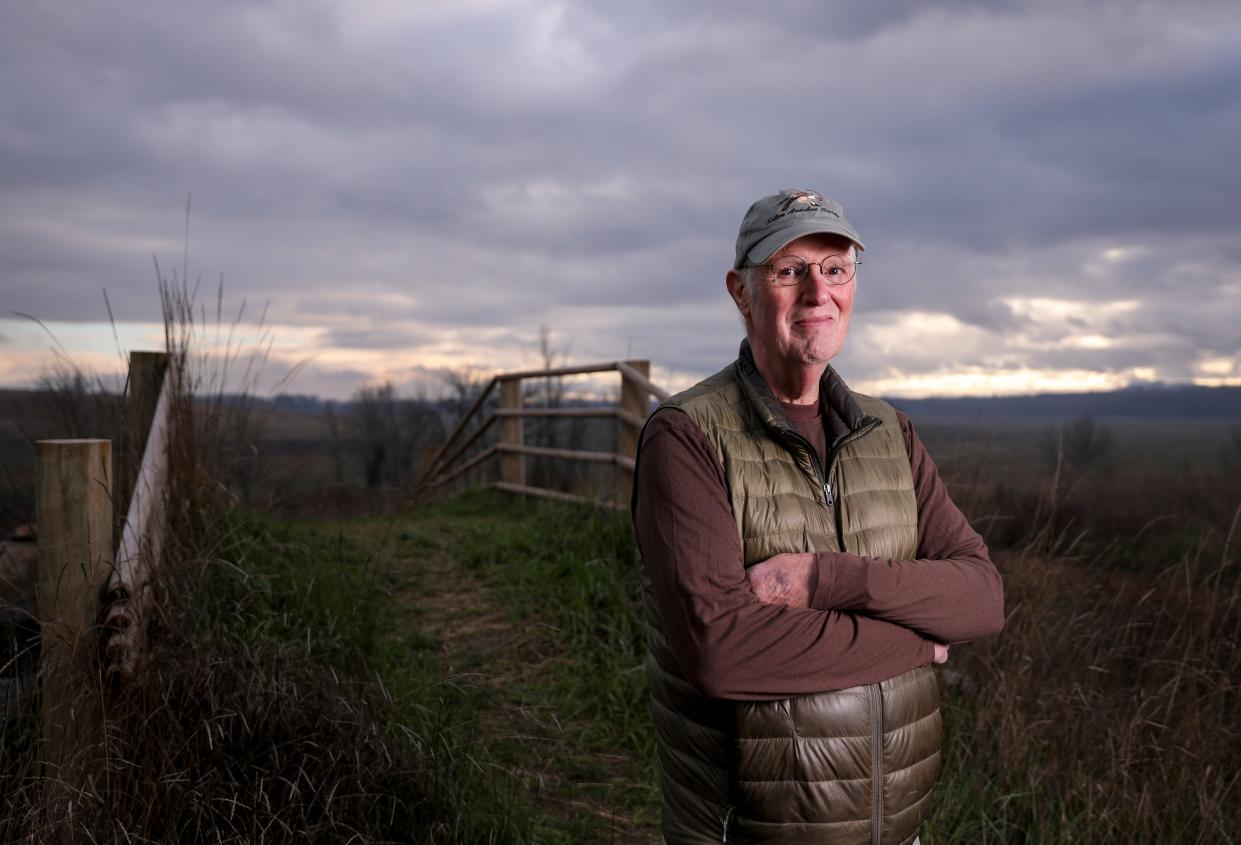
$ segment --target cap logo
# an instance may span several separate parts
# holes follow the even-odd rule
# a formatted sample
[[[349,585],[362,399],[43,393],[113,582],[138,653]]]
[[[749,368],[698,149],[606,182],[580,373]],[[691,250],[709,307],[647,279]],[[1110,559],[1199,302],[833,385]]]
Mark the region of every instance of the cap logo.
[[[824,207],[824,199],[822,195],[813,191],[796,191],[788,193],[777,207],[776,213],[766,220],[767,225],[791,213],[819,211],[827,212],[838,218],[839,214],[831,209]]]

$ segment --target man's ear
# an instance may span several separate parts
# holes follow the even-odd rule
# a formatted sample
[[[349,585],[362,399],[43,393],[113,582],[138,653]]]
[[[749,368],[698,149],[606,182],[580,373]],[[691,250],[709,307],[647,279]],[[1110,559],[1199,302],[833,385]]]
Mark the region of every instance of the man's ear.
[[[731,269],[726,275],[726,288],[744,319],[748,322],[750,318],[751,305],[745,281],[739,272]]]

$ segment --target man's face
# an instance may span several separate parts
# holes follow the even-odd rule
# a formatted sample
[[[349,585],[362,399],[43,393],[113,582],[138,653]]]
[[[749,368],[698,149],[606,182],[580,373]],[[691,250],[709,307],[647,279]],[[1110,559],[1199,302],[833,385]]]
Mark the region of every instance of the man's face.
[[[752,302],[739,272],[731,271],[727,279],[729,291],[745,319],[751,345],[757,358],[783,368],[821,367],[838,354],[845,342],[856,288],[856,278],[845,285],[829,286],[815,264],[828,256],[848,253],[850,241],[842,237],[815,233],[793,241],[775,253],[767,262],[772,262],[783,256],[800,256],[812,265],[806,277],[797,285],[777,286],[760,271],[751,271],[750,278],[755,288]]]

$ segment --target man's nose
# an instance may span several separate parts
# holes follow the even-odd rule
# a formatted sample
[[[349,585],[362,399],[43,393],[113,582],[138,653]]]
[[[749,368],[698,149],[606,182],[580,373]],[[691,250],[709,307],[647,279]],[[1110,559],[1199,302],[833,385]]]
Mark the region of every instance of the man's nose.
[[[831,288],[819,265],[812,264],[808,267],[806,275],[801,284],[801,295],[804,301],[820,304],[826,303],[831,297]]]

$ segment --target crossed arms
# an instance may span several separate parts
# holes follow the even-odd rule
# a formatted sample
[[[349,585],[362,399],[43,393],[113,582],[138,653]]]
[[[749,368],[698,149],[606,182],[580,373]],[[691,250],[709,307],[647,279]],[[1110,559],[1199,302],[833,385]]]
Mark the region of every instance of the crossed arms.
[[[904,415],[899,416],[910,455],[919,515],[918,559],[883,561],[834,552],[783,555],[745,569],[722,469],[712,448],[700,430],[682,413],[663,411],[650,420],[643,438],[634,517],[638,542],[671,646],[685,676],[707,696],[739,699],[772,699],[881,681],[948,655],[946,645],[996,633],[1003,625],[1002,584],[983,543],[947,495],[935,467]]]

